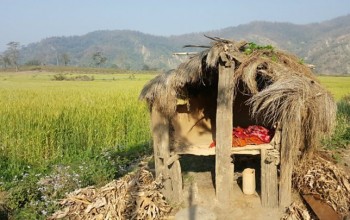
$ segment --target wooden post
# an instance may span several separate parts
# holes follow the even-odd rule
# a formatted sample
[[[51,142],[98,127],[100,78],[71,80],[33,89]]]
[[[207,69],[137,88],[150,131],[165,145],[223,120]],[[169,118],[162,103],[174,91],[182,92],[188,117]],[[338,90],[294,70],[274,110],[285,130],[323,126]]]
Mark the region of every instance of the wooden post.
[[[162,191],[165,197],[174,202],[179,202],[182,197],[182,182],[181,169],[178,157],[173,156],[172,159],[170,154],[169,127],[169,119],[167,118],[160,112],[155,108],[153,108],[151,114],[153,142],[154,154],[156,176],[162,175],[164,188]]]
[[[233,79],[235,63],[229,60],[228,60],[225,53],[221,53],[218,67],[219,67],[217,104],[216,121],[216,168],[216,198],[221,207],[227,207],[233,199],[233,179],[234,167],[231,156],[232,140],[232,132],[233,124],[232,126],[233,102],[233,91],[234,85]]]
[[[151,113],[151,121],[153,144],[155,167],[156,177],[158,177],[161,173],[164,161],[163,162],[164,153],[163,149],[167,147],[169,147],[169,126],[167,121],[163,115],[155,108],[153,106]]]
[[[182,186],[182,181],[181,168],[179,160],[176,160],[170,165],[169,166],[172,189],[172,194],[170,198],[172,201],[178,203],[182,201],[182,193],[183,195]]]
[[[295,150],[292,150],[294,146],[286,146],[286,143],[281,142],[281,148],[280,152],[281,152],[280,172],[279,191],[279,198],[280,208],[284,208],[289,206],[291,204],[292,180],[292,174],[295,156],[294,155]],[[285,131],[285,127],[282,127],[282,131],[281,135],[284,136],[289,134]],[[287,147],[291,149],[288,154],[285,152],[289,152],[286,149]]]
[[[261,149],[261,198],[262,206],[265,207],[274,208],[278,207],[278,185],[277,170],[277,166],[275,162],[267,161],[266,159],[268,150],[264,149]]]

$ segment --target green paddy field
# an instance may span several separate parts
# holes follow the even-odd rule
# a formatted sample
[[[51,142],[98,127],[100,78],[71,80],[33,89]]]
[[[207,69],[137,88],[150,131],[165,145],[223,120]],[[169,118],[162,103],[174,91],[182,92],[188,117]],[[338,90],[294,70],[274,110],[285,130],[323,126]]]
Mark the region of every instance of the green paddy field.
[[[0,156],[12,162],[16,161],[20,164],[24,163],[36,166],[49,164],[53,161],[67,160],[78,155],[91,155],[110,148],[129,148],[135,146],[148,145],[150,141],[149,122],[148,111],[146,105],[138,100],[138,96],[144,84],[155,76],[154,72],[95,73],[90,70],[84,75],[93,81],[67,80],[58,81],[54,80],[57,75],[72,79],[83,74],[75,71],[47,72],[32,71],[22,72],[0,72],[0,145],[1,149]],[[330,76],[320,76],[319,80],[334,96],[337,101],[350,93],[350,77]]]

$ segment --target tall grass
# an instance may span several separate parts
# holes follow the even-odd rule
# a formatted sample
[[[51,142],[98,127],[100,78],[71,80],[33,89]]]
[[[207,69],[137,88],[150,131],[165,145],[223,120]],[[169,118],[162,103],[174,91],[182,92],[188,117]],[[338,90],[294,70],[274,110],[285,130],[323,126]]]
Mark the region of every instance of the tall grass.
[[[325,87],[332,93],[335,98],[337,102],[337,121],[335,129],[333,135],[324,139],[323,144],[326,149],[334,150],[339,149],[348,148],[350,143],[350,77],[346,76],[319,76],[318,78]]]
[[[32,165],[45,165],[54,161],[68,160],[77,156],[92,155],[103,150],[110,149],[128,148],[145,144],[150,142],[149,117],[148,112],[144,103],[140,103],[137,98],[140,90],[144,84],[152,75],[142,74],[134,80],[130,79],[131,74],[100,74],[95,76],[95,82],[57,82],[51,80],[55,73],[47,72],[36,73],[0,74],[0,157],[10,161],[17,161],[13,165],[25,163]],[[322,76],[319,80],[331,90],[338,100],[350,92],[350,78],[344,77],[330,77]],[[75,73],[65,72],[65,74],[77,74]]]
[[[345,149],[350,147],[350,94],[348,94],[348,95],[342,98],[337,104],[338,109],[337,110],[337,121],[335,130],[332,136],[328,137],[323,140],[323,144],[326,149],[332,150],[341,149]]]
[[[90,156],[109,149],[126,149],[136,146],[148,146],[150,141],[149,116],[145,104],[138,101],[138,94],[145,80],[126,80],[99,82],[65,82],[45,81],[31,82],[30,80],[25,83],[15,81],[11,83],[5,82],[0,89],[0,158],[5,159],[14,167],[7,167],[15,169],[24,164],[34,166],[46,166],[53,162],[76,159],[78,157]]]
[[[323,85],[330,91],[337,101],[339,101],[344,97],[350,94],[350,77],[348,76],[318,76],[318,78]]]
[[[92,155],[103,150],[110,149],[128,148],[146,144],[150,142],[149,116],[145,104],[139,102],[137,98],[140,90],[146,81],[150,79],[153,75],[142,74],[137,76],[135,81],[130,79],[131,74],[101,74],[93,76],[97,79],[93,82],[57,82],[51,80],[55,73],[47,72],[39,73],[12,73],[0,75],[0,157],[10,161],[16,161],[16,163],[11,163],[14,167],[18,164],[43,165],[56,161],[68,160],[80,156]],[[334,77],[320,76],[321,82],[329,88],[338,100],[350,92],[350,77]],[[64,74],[78,74],[69,71]]]

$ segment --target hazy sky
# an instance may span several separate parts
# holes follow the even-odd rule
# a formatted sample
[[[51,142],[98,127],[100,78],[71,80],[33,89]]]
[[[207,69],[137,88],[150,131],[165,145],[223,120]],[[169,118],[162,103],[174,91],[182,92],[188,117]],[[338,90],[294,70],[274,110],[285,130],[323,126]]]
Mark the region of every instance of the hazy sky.
[[[289,22],[300,24],[325,21],[340,16],[350,14],[350,0],[254,0],[166,0],[107,0],[0,0],[0,51],[4,50],[9,41],[18,41],[23,45],[40,40],[47,37],[81,35],[97,30],[105,30],[126,29],[135,30],[150,34],[167,36],[188,33],[214,30],[259,20],[283,22]]]

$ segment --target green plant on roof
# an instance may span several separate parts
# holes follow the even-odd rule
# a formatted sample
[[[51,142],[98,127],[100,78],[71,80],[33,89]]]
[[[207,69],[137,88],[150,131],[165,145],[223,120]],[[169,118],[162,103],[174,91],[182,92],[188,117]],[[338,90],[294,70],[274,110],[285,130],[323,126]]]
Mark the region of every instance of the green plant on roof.
[[[251,55],[250,54],[257,50],[269,50],[273,51],[274,49],[275,48],[271,45],[267,45],[265,46],[259,45],[253,42],[249,42],[246,46],[245,51],[244,49],[244,53],[247,55]]]

